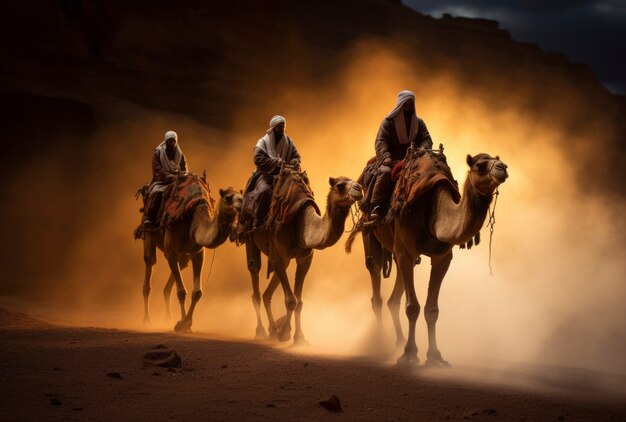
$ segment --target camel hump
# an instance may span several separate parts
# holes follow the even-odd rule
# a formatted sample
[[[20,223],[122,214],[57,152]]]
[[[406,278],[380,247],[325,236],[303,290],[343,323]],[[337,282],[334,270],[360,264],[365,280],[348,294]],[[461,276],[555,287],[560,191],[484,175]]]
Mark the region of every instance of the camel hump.
[[[265,223],[267,231],[275,231],[292,221],[301,209],[308,204],[312,204],[315,208],[318,214],[321,214],[319,209],[314,200],[314,195],[309,183],[308,177],[306,173],[290,167],[285,167],[281,171],[275,178],[272,198],[268,215]]]
[[[449,187],[455,202],[460,201],[460,194],[457,181],[453,177],[450,168],[447,163],[445,155],[428,150],[410,148],[408,151],[401,168],[397,170],[397,180],[392,197],[390,211],[386,217],[391,218],[403,215],[409,210],[412,205],[436,186],[441,183],[445,184]]]
[[[215,210],[215,201],[210,195],[210,190],[208,186],[200,176],[191,173],[179,176],[165,192],[163,214],[161,218],[161,226],[164,227],[182,219],[191,214],[199,205],[204,204],[208,205],[210,217],[213,217]]]

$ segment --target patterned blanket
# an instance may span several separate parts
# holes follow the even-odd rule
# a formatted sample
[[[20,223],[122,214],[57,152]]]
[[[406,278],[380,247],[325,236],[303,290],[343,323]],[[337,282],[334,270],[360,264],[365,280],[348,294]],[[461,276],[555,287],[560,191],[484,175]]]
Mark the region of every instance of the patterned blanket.
[[[273,193],[270,209],[265,221],[265,226],[268,231],[277,231],[285,225],[291,222],[303,206],[307,204],[312,204],[320,215],[320,211],[314,200],[314,195],[310,187],[308,178],[305,172],[301,172],[291,168],[285,167],[275,178]]]
[[[449,185],[453,198],[457,203],[460,199],[460,195],[457,182],[453,177],[445,157],[442,153],[436,153],[429,150],[414,148],[409,148],[406,156],[400,167],[396,166],[392,174],[396,173],[398,178],[393,193],[389,211],[386,217],[387,222],[398,216],[405,215],[411,204],[434,188],[436,184],[443,183]]]
[[[210,195],[210,190],[208,186],[201,177],[191,174],[181,176],[165,191],[163,213],[160,222],[161,227],[165,227],[189,215],[201,204],[207,204],[209,209],[209,214],[212,219],[215,212],[215,201]]]

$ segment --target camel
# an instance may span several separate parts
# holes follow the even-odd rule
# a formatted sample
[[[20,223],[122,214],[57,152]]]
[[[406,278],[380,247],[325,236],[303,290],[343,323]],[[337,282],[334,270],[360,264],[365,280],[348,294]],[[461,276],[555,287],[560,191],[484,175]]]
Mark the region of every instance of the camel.
[[[187,332],[191,330],[193,314],[196,305],[202,295],[201,279],[204,256],[204,248],[214,249],[224,243],[230,236],[232,227],[241,208],[243,201],[241,193],[233,188],[219,189],[220,198],[215,215],[211,216],[208,203],[203,202],[196,206],[188,216],[169,225],[164,229],[146,231],[143,237],[145,272],[143,289],[144,303],[144,323],[150,324],[149,300],[153,267],[156,262],[156,251],[157,247],[164,253],[171,271],[170,275],[164,289],[166,316],[167,321],[171,319],[170,306],[170,298],[173,285],[176,283],[178,300],[180,305],[181,319],[175,324],[175,332]],[[190,260],[192,264],[194,284],[191,304],[187,313],[185,310],[185,301],[187,293],[181,275],[181,270],[187,266]]]
[[[307,344],[301,326],[301,313],[303,306],[302,294],[304,281],[313,259],[313,251],[327,248],[335,244],[343,234],[346,220],[352,205],[363,197],[361,185],[346,177],[329,178],[330,189],[327,199],[326,210],[323,216],[319,216],[317,206],[310,202],[301,207],[291,222],[274,231],[264,229],[247,234],[245,240],[248,269],[251,276],[253,291],[252,299],[257,319],[256,338],[267,338],[261,318],[260,306],[261,298],[259,287],[259,274],[261,267],[261,252],[268,257],[268,265],[273,269],[274,273],[267,288],[263,294],[263,302],[268,318],[268,328],[271,336],[276,336],[279,341],[288,341],[291,337],[291,317],[295,310],[295,323],[294,344]],[[280,283],[283,289],[285,298],[286,315],[278,321],[274,319],[271,308],[272,295]],[[297,266],[294,287],[292,292],[286,271],[290,261],[295,258]]]
[[[398,359],[399,363],[418,363],[415,328],[420,309],[415,290],[413,269],[421,254],[431,258],[431,269],[424,315],[427,323],[429,345],[426,366],[450,366],[438,349],[436,338],[436,325],[439,314],[438,299],[441,285],[452,259],[452,249],[454,245],[463,245],[471,241],[479,232],[484,222],[496,188],[508,178],[507,166],[496,156],[481,153],[473,157],[468,154],[466,159],[469,169],[464,185],[461,200],[457,201],[449,184],[438,183],[426,194],[411,205],[407,213],[364,230],[363,237],[367,268],[369,272],[373,289],[372,305],[377,321],[378,334],[382,333],[382,298],[380,292],[383,249],[392,252],[397,268],[397,276],[388,304],[396,333],[397,347],[405,343],[404,352]],[[405,342],[400,325],[399,312],[402,292],[406,292],[406,314],[409,322],[408,337]],[[346,248],[349,253],[354,236],[350,235]]]

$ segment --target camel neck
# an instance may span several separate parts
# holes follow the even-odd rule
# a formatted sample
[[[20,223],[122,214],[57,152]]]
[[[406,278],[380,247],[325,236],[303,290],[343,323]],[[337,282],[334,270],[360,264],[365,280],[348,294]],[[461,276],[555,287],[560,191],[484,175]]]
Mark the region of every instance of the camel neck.
[[[215,248],[221,244],[228,238],[229,232],[229,223],[223,212],[221,212],[219,205],[216,213],[213,218],[210,217],[207,206],[200,206],[194,211],[190,232],[191,237],[198,245],[211,248]]]
[[[459,203],[455,203],[449,187],[441,185],[435,189],[432,214],[433,218],[431,232],[436,239],[443,242],[460,245],[465,243],[470,240],[473,236],[479,232],[485,220],[492,198],[492,196],[485,196],[478,193],[471,185],[468,172],[468,176],[465,181],[463,191],[463,195]]]
[[[327,199],[326,213],[320,217],[312,205],[308,205],[302,210],[298,225],[298,241],[301,246],[314,249],[324,249],[335,244],[339,239],[343,233],[345,226],[345,221],[349,211],[349,207],[344,209],[331,202],[330,193]]]

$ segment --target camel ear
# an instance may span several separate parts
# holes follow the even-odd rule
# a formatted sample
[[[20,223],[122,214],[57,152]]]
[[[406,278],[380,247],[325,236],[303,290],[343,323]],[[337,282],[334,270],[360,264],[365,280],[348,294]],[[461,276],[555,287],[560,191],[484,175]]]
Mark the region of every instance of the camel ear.
[[[329,182],[330,186],[334,186],[336,181],[335,178],[331,177],[329,177]]]
[[[471,155],[469,154],[467,154],[466,161],[469,167],[472,167],[473,165],[473,159]]]
[[[220,197],[224,197],[224,196],[226,192],[225,190],[220,188],[219,191]]]
[[[239,191],[241,195],[243,195],[243,191],[241,188]]]
[[[495,158],[496,160],[500,160],[500,159],[499,155],[496,155]]]

